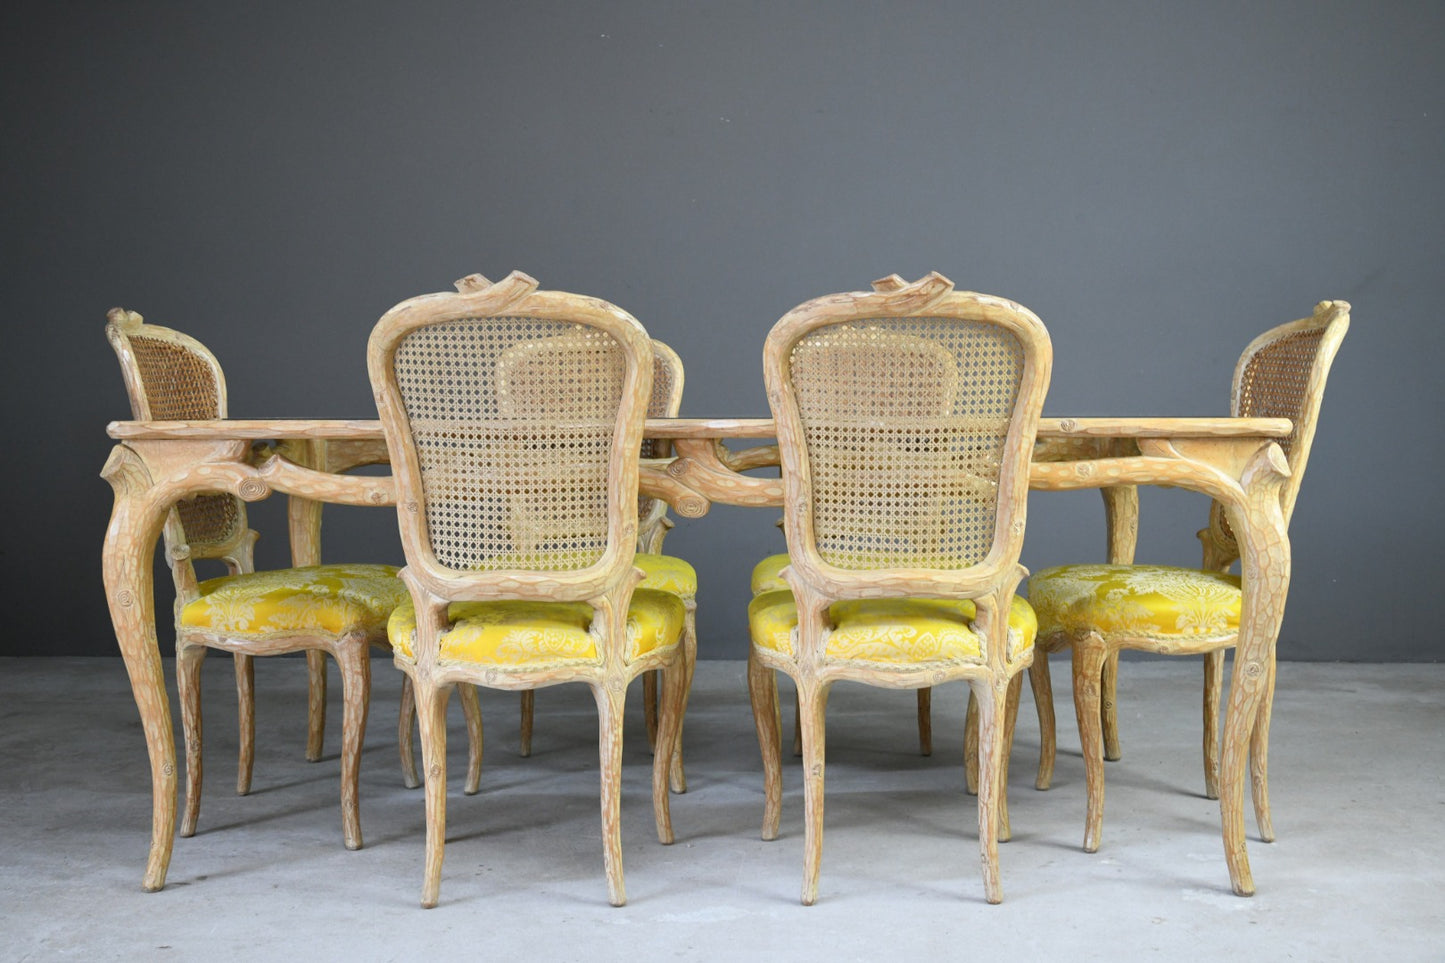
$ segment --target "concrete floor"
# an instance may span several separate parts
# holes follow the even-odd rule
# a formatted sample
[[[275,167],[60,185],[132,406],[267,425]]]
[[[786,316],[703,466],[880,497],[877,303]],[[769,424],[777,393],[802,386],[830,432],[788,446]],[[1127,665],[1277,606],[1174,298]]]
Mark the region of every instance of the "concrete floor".
[[[1026,696],[1011,776],[1014,841],[1000,847],[1006,902],[990,907],[981,898],[974,799],[963,795],[959,750],[965,691],[957,686],[935,692],[936,755],[917,755],[911,694],[838,686],[830,703],[827,827],[819,904],[801,907],[801,780],[794,762],[786,773],[782,837],[761,842],[761,775],[740,662],[700,664],[686,735],[690,791],[672,801],[677,844],[663,848],[654,838],[647,786],[650,760],[634,705],[625,760],[623,824],[629,905],[607,906],[597,808],[595,713],[587,691],[574,685],[538,693],[535,755],[516,755],[516,696],[483,692],[489,748],[481,795],[459,793],[464,744],[453,699],[448,839],[440,908],[419,909],[424,819],[421,793],[401,788],[393,740],[399,674],[378,662],[362,779],[363,851],[342,849],[337,801],[339,704],[333,704],[325,760],[304,763],[304,667],[298,660],[257,660],[258,746],[253,794],[234,796],[235,716],[229,660],[212,655],[206,673],[208,775],[198,836],[177,840],[165,891],[146,895],[139,886],[148,840],[150,799],[143,740],[120,660],[0,659],[0,959],[274,959],[302,949],[308,958],[359,960],[523,956],[536,959],[899,959],[964,954],[977,944],[986,958],[1117,959],[1121,953],[1183,959],[1445,959],[1445,797],[1440,735],[1445,716],[1445,665],[1282,665],[1271,755],[1277,844],[1249,843],[1258,894],[1249,900],[1230,895],[1215,804],[1200,795],[1197,662],[1129,662],[1120,674],[1124,760],[1108,765],[1108,802],[1102,851],[1082,854],[1083,776],[1067,693],[1060,693],[1061,751],[1053,790],[1032,789],[1038,734]]]

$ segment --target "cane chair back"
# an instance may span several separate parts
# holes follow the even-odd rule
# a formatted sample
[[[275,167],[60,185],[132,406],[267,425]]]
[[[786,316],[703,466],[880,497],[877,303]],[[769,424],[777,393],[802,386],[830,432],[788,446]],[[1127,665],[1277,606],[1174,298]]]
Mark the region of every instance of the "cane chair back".
[[[218,360],[200,341],[173,329],[145,322],[140,314],[118,308],[109,311],[106,335],[119,359],[133,417],[138,420],[209,420],[227,417],[226,381]],[[202,494],[176,504],[164,532],[170,558],[227,558],[245,550],[249,569],[249,546],[245,505],[238,497],[226,494]],[[240,570],[240,558],[232,570]]]
[[[1002,299],[953,289],[953,283],[935,273],[909,285],[894,277],[877,283],[873,292],[828,296],[802,305],[779,321],[768,338],[763,365],[778,435],[790,564],[782,574],[792,592],[766,592],[755,597],[749,611],[753,640],[748,678],[766,767],[765,839],[775,835],[780,798],[774,670],[786,671],[797,683],[802,724],[807,828],[803,902],[815,899],[821,843],[823,709],[829,686],[839,678],[895,688],[923,688],[953,679],[966,679],[984,704],[986,773],[980,797],[980,831],[988,898],[1001,900],[996,853],[1004,692],[1031,657],[1031,640],[1009,627],[1022,542],[1030,456],[1052,360],[1044,325],[1027,309]]]
[[[1231,413],[1238,417],[1280,417],[1292,420],[1292,433],[1278,441],[1292,471],[1281,487],[1281,505],[1286,521],[1290,520],[1304,474],[1322,406],[1325,383],[1335,355],[1348,328],[1349,304],[1342,301],[1319,302],[1311,317],[1280,325],[1262,334],[1246,347],[1236,366],[1231,393]],[[1223,507],[1216,501],[1211,506],[1209,531],[1218,552],[1230,558],[1239,556]]]
[[[680,410],[685,378],[682,360],[673,349],[662,341],[653,338],[653,385],[647,412],[649,418],[675,418]],[[664,521],[667,511],[667,503],[659,499],[640,494],[638,504],[640,551],[654,553],[660,552],[667,526]],[[641,448],[641,458],[666,458],[672,455],[671,440],[644,438]]]
[[[458,282],[458,293],[422,296],[399,304],[379,320],[368,346],[368,365],[396,481],[400,530],[412,600],[395,613],[390,629],[398,665],[414,681],[426,764],[427,856],[422,905],[436,904],[445,827],[445,704],[448,687],[456,681],[520,691],[573,680],[590,684],[598,702],[602,736],[604,848],[611,901],[623,903],[619,818],[622,695],[627,682],[648,669],[666,669],[662,732],[654,765],[654,804],[660,840],[671,843],[666,779],[676,731],[683,602],[667,593],[637,589],[638,459],[654,368],[650,340],[634,318],[604,301],[539,289],[536,281],[517,271],[495,285],[476,275]]]

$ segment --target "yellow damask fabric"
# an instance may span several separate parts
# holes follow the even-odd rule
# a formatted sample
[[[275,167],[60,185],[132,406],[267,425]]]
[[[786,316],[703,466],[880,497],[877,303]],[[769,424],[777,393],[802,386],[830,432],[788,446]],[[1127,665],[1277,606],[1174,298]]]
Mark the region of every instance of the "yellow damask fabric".
[[[644,580],[639,584],[639,588],[668,592],[688,600],[695,598],[697,587],[697,576],[693,567],[682,559],[665,555],[639,553],[634,556],[634,564],[644,572]]]
[[[321,565],[224,576],[199,583],[200,597],[187,604],[181,612],[180,625],[236,635],[262,635],[286,631],[319,630],[334,634],[383,626],[395,607],[409,597],[406,587],[396,576],[399,569],[386,565],[362,564],[354,565]]]
[[[1029,579],[1028,594],[1038,615],[1041,630],[1047,635],[1059,631],[1078,634],[1094,629],[1105,635],[1132,635],[1151,638],[1172,637],[1209,638],[1237,634],[1242,604],[1241,579],[1237,575],[1168,566],[1087,564],[1055,567],[1038,572]]]
[[[451,604],[447,614],[453,625],[440,639],[440,658],[445,661],[530,667],[550,663],[595,662],[599,659],[596,639],[589,632],[594,610],[586,603],[505,600],[492,602],[461,602]],[[684,609],[681,598],[668,592],[638,588],[634,593],[627,620],[627,660],[676,644],[683,625]],[[410,597],[391,614],[387,629],[394,650],[405,658],[414,658],[416,615]]]
[[[781,570],[789,564],[790,558],[788,554],[784,553],[766,557],[754,567],[751,577],[751,591],[754,596],[767,592],[790,589],[781,576]]]
[[[825,638],[825,654],[831,658],[898,664],[938,661],[980,661],[983,642],[972,626],[977,609],[971,600],[910,599],[845,600],[833,604],[828,611],[835,628]],[[795,601],[790,591],[778,590],[757,594],[749,605],[749,621],[753,644],[787,655],[793,654],[793,632],[798,620]],[[1028,601],[1015,595],[1009,617],[1008,648],[1011,661],[1033,647],[1038,625]]]

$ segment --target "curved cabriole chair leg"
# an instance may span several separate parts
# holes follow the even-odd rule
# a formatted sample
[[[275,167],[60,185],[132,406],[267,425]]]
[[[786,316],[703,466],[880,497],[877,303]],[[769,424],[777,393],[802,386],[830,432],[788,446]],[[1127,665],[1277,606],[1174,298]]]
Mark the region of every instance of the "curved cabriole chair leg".
[[[410,676],[404,674],[398,714],[398,725],[397,738],[403,781],[406,788],[411,789],[419,788],[422,784],[416,768],[414,750],[413,727],[417,714],[414,688],[414,684]]]
[[[1086,828],[1083,848],[1085,852],[1096,853],[1100,844],[1104,798],[1103,738],[1100,708],[1100,689],[1103,666],[1107,654],[1100,640],[1077,641],[1073,649],[1072,668],[1074,699],[1086,776]]]
[[[803,752],[802,745],[802,727],[801,706],[797,703],[795,694],[795,723],[793,735],[792,753],[794,757],[801,757]]]
[[[1117,710],[1117,686],[1119,653],[1116,649],[1107,656],[1102,667],[1100,688],[1101,698],[1100,705],[1104,760],[1109,761],[1118,761],[1122,756],[1119,734]]]
[[[656,751],[658,728],[658,696],[660,671],[647,671],[642,674],[642,696],[645,726],[650,750]]]
[[[670,764],[670,785],[673,792],[681,794],[688,791],[682,753],[682,733],[695,670],[697,645],[696,638],[695,617],[696,607],[694,602],[688,601],[685,606],[684,626],[681,647],[683,686],[678,707],[678,730]]]
[[[975,697],[972,701],[978,706],[979,754],[978,809],[980,850],[986,901],[992,904],[1001,903],[1003,896],[998,860],[998,840],[1000,829],[1000,803],[1003,793],[1003,757],[1005,744],[1007,683],[983,681],[970,689]]]
[[[813,905],[817,898],[823,841],[824,817],[825,747],[825,717],[830,684],[804,684],[799,686],[798,699],[802,723],[805,824],[804,852],[805,862],[801,901],[803,905]]]
[[[446,707],[450,691],[450,686],[419,686],[415,689],[425,777],[426,836],[425,868],[421,905],[425,908],[435,907],[438,901],[444,850],[446,822]]]
[[[1210,799],[1219,799],[1220,741],[1219,727],[1225,655],[1224,649],[1204,654],[1203,724],[1203,758],[1205,789],[1205,796]]]
[[[605,682],[596,682],[591,686],[599,713],[599,740],[601,815],[605,868],[610,905],[625,906],[626,898],[621,846],[620,815],[621,774],[625,689],[609,687]]]
[[[751,654],[748,660],[748,686],[755,727],[763,763],[765,804],[762,834],[764,840],[776,840],[780,821],[782,789],[781,764],[781,731],[775,672],[762,664]]]
[[[670,816],[670,775],[675,759],[681,720],[681,710],[686,682],[686,667],[680,659],[661,672],[662,682],[660,695],[658,740],[654,754],[652,783],[654,816],[659,842],[665,845],[671,845],[675,839]]]
[[[979,791],[979,707],[974,693],[971,688],[965,719],[964,744],[964,764],[966,792],[970,795],[977,795]]]
[[[482,765],[483,743],[483,724],[477,688],[473,685],[466,683],[457,683],[457,690],[462,707],[469,738],[468,757],[468,768],[464,785],[464,794],[475,795],[479,790]]]
[[[200,670],[207,651],[204,646],[178,642],[176,649],[176,671],[186,755],[187,779],[184,807],[179,831],[182,837],[193,836],[197,827],[203,777],[202,750],[203,731],[201,705]]]
[[[1040,734],[1040,750],[1036,780],[1036,790],[1048,790],[1051,785],[1057,750],[1057,723],[1054,709],[1050,667],[1047,652],[1040,649],[1036,652],[1034,661],[1028,670],[1029,679],[1035,702]]]
[[[307,650],[306,657],[308,672],[308,730],[305,760],[312,762],[320,761],[323,754],[327,692],[327,673],[325,652],[318,650]]]
[[[238,701],[239,748],[236,791],[238,795],[248,795],[251,786],[255,751],[254,661],[251,656],[239,653],[234,653],[234,664]]]
[[[343,741],[341,759],[341,797],[344,843],[348,850],[360,850],[363,844],[359,813],[359,771],[368,713],[371,675],[369,646],[363,637],[343,641],[335,650],[343,687]]]
[[[1010,759],[1020,702],[1023,678],[1022,673],[1017,673],[1009,680],[1006,691],[1003,743],[1003,748],[1000,763],[999,797],[998,801],[999,817],[998,839],[1001,843],[1011,840],[1011,824],[1009,815],[1007,787]]]
[[[1250,752],[1252,796],[1258,830],[1262,841],[1272,843],[1276,838],[1269,805],[1267,776],[1269,731],[1270,727],[1277,666],[1272,658],[1268,666],[1263,698],[1256,717],[1255,727],[1251,735]]]

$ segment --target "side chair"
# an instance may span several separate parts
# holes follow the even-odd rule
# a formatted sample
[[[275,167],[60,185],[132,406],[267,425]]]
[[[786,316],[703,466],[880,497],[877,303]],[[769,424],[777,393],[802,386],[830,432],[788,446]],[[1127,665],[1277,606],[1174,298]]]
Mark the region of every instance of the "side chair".
[[[1163,655],[1204,655],[1203,747],[1205,795],[1213,800],[1219,793],[1220,740],[1219,723],[1225,652],[1236,645],[1243,598],[1240,577],[1228,572],[1240,554],[1223,507],[1212,502],[1208,526],[1197,534],[1204,546],[1201,569],[1139,564],[1074,564],[1040,570],[1029,579],[1028,593],[1039,620],[1039,646],[1045,652],[1070,651],[1074,700],[1086,773],[1087,812],[1083,850],[1094,853],[1100,845],[1104,798],[1104,762],[1111,714],[1104,709],[1114,702],[1115,667],[1121,649],[1143,650]],[[1280,492],[1284,519],[1290,519],[1309,455],[1330,367],[1349,326],[1350,304],[1339,300],[1319,302],[1311,317],[1278,326],[1253,339],[1240,357],[1234,372],[1231,413],[1240,417],[1284,417],[1293,421],[1293,433],[1279,441],[1291,471]],[[1252,789],[1258,827],[1264,842],[1275,839],[1267,791],[1267,742],[1276,668],[1271,660],[1263,713],[1251,745]],[[1037,788],[1048,789],[1052,779],[1056,742],[1051,683],[1047,654],[1038,656],[1030,671],[1042,735]]]
[[[668,780],[685,678],[682,638],[686,606],[676,594],[639,588],[643,575],[634,563],[638,536],[638,459],[653,374],[652,346],[642,326],[626,312],[601,300],[539,289],[536,280],[516,271],[495,285],[476,274],[457,282],[457,293],[425,295],[401,303],[381,317],[368,342],[368,368],[393,468],[409,598],[393,612],[388,629],[396,664],[414,683],[423,747],[427,830],[422,906],[438,901],[446,826],[446,701],[454,682],[521,691],[574,681],[589,686],[598,706],[602,833],[609,902],[625,904],[620,827],[623,703],[629,681],[653,669],[665,672],[651,788],[659,841],[672,843]]]
[[[1047,332],[1034,313],[1008,300],[955,290],[952,282],[935,272],[909,285],[893,277],[875,284],[875,290],[826,296],[800,305],[776,323],[766,342],[763,362],[769,401],[777,424],[789,564],[781,573],[789,589],[761,593],[750,602],[749,690],[764,766],[764,840],[778,835],[782,794],[776,672],[789,674],[797,688],[801,719],[805,810],[803,904],[816,901],[822,849],[826,706],[832,685],[840,679],[906,690],[965,680],[980,707],[979,838],[986,900],[995,904],[1003,899],[997,857],[1007,698],[1033,657],[1028,604],[1013,592],[1026,573],[1018,561],[1023,539],[1029,465],[1053,356]]]

